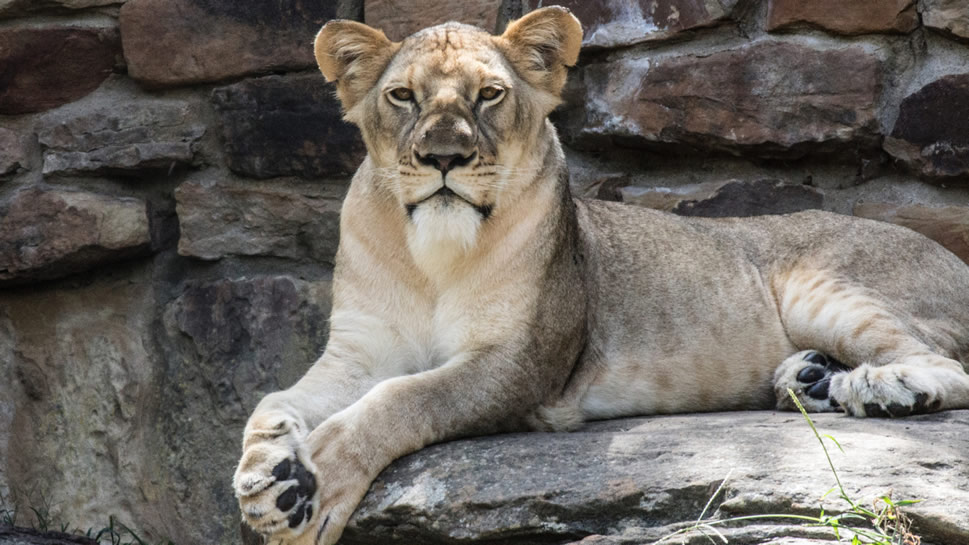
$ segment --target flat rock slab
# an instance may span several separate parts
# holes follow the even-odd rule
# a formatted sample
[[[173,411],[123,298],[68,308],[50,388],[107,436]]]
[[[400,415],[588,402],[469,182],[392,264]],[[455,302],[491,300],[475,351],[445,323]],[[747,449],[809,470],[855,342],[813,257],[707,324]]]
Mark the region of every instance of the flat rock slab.
[[[926,85],[903,100],[894,128],[883,144],[885,150],[919,174],[931,178],[943,178],[956,177],[969,180],[969,105],[969,73],[942,77]]]
[[[27,151],[22,138],[19,134],[11,130],[4,128],[0,128],[0,176],[16,172],[18,169],[27,167]]]
[[[529,0],[526,5],[532,9],[553,5],[559,5],[569,8],[581,22],[584,30],[583,47],[591,49],[623,47],[639,43],[666,40],[695,29],[712,26],[727,21],[737,1],[731,0]]]
[[[920,0],[923,25],[927,27],[962,41],[969,41],[969,0]]]
[[[184,101],[148,99],[119,103],[107,100],[103,103],[74,111],[72,106],[45,116],[38,128],[38,137],[43,149],[43,174],[48,175],[133,175],[152,170],[170,170],[176,166],[196,163],[199,142],[206,129],[196,108]]]
[[[228,165],[233,171],[250,177],[263,178],[292,175],[310,178],[353,174],[363,158],[365,151],[359,130],[343,120],[340,106],[321,73],[285,77],[273,76],[248,80],[213,90],[212,100],[222,119],[224,151]]]
[[[800,25],[817,27],[834,33],[852,35],[871,33],[907,33],[918,27],[919,20],[915,0],[856,0],[852,1],[836,0],[770,0],[768,10],[768,30],[775,30]]]
[[[0,18],[23,16],[29,14],[42,11],[56,12],[61,11],[75,10],[96,7],[122,4],[126,0],[0,0]]]
[[[43,111],[82,98],[97,88],[112,72],[121,53],[121,43],[117,28],[0,28],[0,70],[3,80],[0,90],[0,116]]]
[[[325,22],[335,17],[338,2],[311,0],[128,0],[120,11],[120,23],[125,56],[130,76],[149,88],[219,81],[249,74],[314,67],[312,40]]]
[[[17,192],[0,204],[0,286],[64,276],[92,268],[98,265],[147,254],[150,250],[151,238],[146,203],[138,199],[113,197],[84,192],[53,189],[29,188]]]
[[[233,255],[280,257],[303,261],[332,263],[337,249],[339,226],[339,213],[346,187],[320,184],[294,183],[237,183],[188,181],[177,187],[175,193],[180,232],[178,252],[182,255],[208,260],[214,260]]]
[[[876,107],[882,70],[878,58],[856,46],[827,50],[786,43],[762,42],[748,46],[705,54],[657,58],[626,57],[615,61],[591,64],[580,70],[576,79],[580,91],[571,90],[571,103],[585,106],[580,110],[565,110],[561,122],[565,138],[580,148],[607,149],[617,144],[645,147],[661,145],[767,156],[799,156],[812,152],[837,152],[850,143],[855,147],[876,147],[879,140]]]
[[[650,417],[593,423],[578,432],[515,434],[475,438],[432,446],[395,462],[378,478],[353,517],[341,544],[414,543],[436,544],[481,543],[523,544],[580,542],[617,544],[651,542],[696,519],[716,489],[727,479],[722,493],[714,500],[708,513],[720,518],[762,514],[819,515],[822,504],[827,515],[847,508],[835,493],[821,499],[836,483],[817,440],[801,414],[762,411]],[[969,474],[964,470],[969,446],[969,411],[955,411],[901,419],[855,419],[834,413],[813,416],[820,433],[832,435],[844,447],[844,454],[828,442],[834,464],[848,494],[858,503],[869,507],[873,500],[890,492],[895,500],[920,498],[922,502],[906,508],[924,542],[941,545],[969,542]],[[760,521],[729,531],[746,537],[736,543],[813,544],[831,536],[822,529],[798,526],[794,520]]]
[[[480,27],[490,32],[495,32],[502,0],[464,0],[460,2],[449,0],[425,0],[418,2],[401,2],[393,0],[364,0],[365,23],[381,30],[392,40],[400,40],[424,28],[446,22],[455,21]]]

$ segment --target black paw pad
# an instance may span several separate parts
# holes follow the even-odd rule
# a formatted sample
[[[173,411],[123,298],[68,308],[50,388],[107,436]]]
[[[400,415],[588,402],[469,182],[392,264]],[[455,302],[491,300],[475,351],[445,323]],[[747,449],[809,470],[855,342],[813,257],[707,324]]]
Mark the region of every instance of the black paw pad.
[[[830,378],[836,373],[846,371],[847,367],[838,360],[815,351],[811,351],[803,359],[812,364],[802,369],[797,376],[797,381],[805,385],[804,392],[810,397],[817,400],[829,399]]]
[[[315,478],[298,459],[286,459],[279,463],[271,472],[277,481],[297,481],[294,485],[289,487],[279,495],[276,501],[276,508],[285,513],[290,513],[288,518],[290,527],[295,528],[306,519],[312,518],[312,507],[310,502],[316,491],[317,487]]]

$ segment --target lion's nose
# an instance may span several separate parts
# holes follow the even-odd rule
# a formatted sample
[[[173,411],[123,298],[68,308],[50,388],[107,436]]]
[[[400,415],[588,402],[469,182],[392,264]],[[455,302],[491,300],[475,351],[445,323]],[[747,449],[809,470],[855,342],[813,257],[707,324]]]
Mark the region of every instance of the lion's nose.
[[[420,163],[431,166],[439,170],[442,174],[446,174],[455,167],[467,165],[474,158],[474,152],[471,155],[465,156],[458,154],[443,155],[433,154],[422,155],[415,152],[416,157]]]

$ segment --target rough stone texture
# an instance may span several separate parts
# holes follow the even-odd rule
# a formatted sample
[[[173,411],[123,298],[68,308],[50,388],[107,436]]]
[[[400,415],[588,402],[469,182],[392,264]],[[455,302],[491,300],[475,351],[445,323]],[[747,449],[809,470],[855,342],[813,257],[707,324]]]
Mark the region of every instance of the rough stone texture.
[[[902,100],[898,117],[890,136],[885,139],[884,149],[915,171],[927,177],[954,177],[969,178],[969,87],[969,74],[943,76]]]
[[[315,35],[324,23],[336,15],[336,2],[311,0],[130,0],[122,7],[120,20],[125,55],[130,76],[149,87],[182,85],[192,83],[219,81],[248,74],[315,67],[312,44]]]
[[[10,174],[21,168],[25,168],[27,164],[27,153],[22,138],[14,131],[0,127],[0,175]]]
[[[151,240],[145,202],[137,199],[114,197],[90,193],[51,189],[30,188],[16,192],[8,199],[0,204],[0,285],[33,281],[64,276],[103,264],[144,255],[150,251]]]
[[[447,0],[426,0],[419,2],[401,2],[393,0],[364,0],[365,23],[381,30],[392,40],[400,40],[426,27],[450,21],[455,21],[480,27],[491,32],[495,31],[502,0],[469,0],[458,2]]]
[[[736,0],[550,0],[528,0],[527,5],[531,9],[552,5],[559,5],[569,8],[581,22],[584,30],[583,48],[605,48],[622,47],[644,42],[664,40],[680,35],[686,31],[718,24],[726,20],[738,1]]]
[[[696,519],[717,487],[729,476],[723,491],[709,511],[720,517],[776,513],[819,515],[822,503],[827,514],[847,508],[834,494],[820,499],[836,483],[817,441],[802,416],[790,413],[746,412],[644,418],[597,423],[571,434],[516,434],[472,439],[433,446],[396,462],[380,476],[353,517],[342,544],[436,543],[441,544],[478,542],[512,544],[561,543],[597,534],[618,538],[637,533],[642,541],[588,541],[592,543],[649,543]],[[903,419],[854,419],[831,413],[814,417],[821,433],[833,435],[844,448],[844,455],[829,443],[833,462],[849,495],[866,507],[876,498],[892,491],[894,500],[922,498],[922,502],[908,508],[925,543],[951,544],[969,541],[969,476],[963,471],[965,452],[969,451],[969,410]],[[781,536],[806,539],[821,537],[814,529],[791,529],[795,521],[781,521],[781,528],[757,524],[734,543],[783,543]]]
[[[126,0],[0,0],[0,18],[24,16],[31,13],[47,11],[56,13],[71,10],[75,10],[96,7],[122,4]]]
[[[923,25],[947,35],[962,40],[969,41],[969,0],[920,0]]]
[[[778,180],[765,179],[753,181],[740,181],[712,182],[669,188],[649,188],[627,187],[620,189],[623,202],[630,203],[673,212],[681,215],[715,217],[750,216],[769,214],[785,214],[810,209],[822,209],[824,197],[822,192],[812,187],[804,185],[786,184]]]
[[[853,213],[857,216],[890,222],[910,228],[940,243],[969,264],[969,207],[958,206],[942,207],[932,207],[920,205],[900,205],[884,203],[862,203],[855,206]]]
[[[228,167],[241,174],[258,178],[293,175],[311,178],[351,174],[359,165],[365,153],[359,130],[342,120],[340,106],[322,75],[316,74],[288,77],[272,76],[249,80],[216,89],[211,97],[221,116],[223,128],[223,143]]]
[[[175,193],[181,234],[177,248],[181,255],[210,260],[219,259],[230,255],[283,257],[292,259],[332,263],[338,243],[339,212],[345,187],[319,184],[250,183],[235,184],[188,181],[179,186]]]
[[[238,507],[229,487],[245,419],[264,394],[291,385],[320,354],[327,338],[330,280],[305,281],[283,275],[266,275],[211,281],[189,281],[175,287],[175,299],[160,299],[153,266],[127,265],[80,287],[0,291],[0,437],[16,439],[16,444],[0,444],[4,462],[0,490],[21,492],[20,505],[49,503],[51,518],[83,529],[104,527],[110,515],[137,529],[146,542],[205,543],[224,545],[238,543]],[[20,524],[36,524],[27,508],[20,512]]]
[[[768,11],[768,30],[775,30],[801,24],[817,27],[840,34],[853,35],[878,32],[896,32],[907,33],[918,27],[919,19],[915,0],[770,0]]]
[[[877,144],[878,129],[876,104],[880,88],[880,64],[874,56],[857,47],[832,50],[820,50],[787,43],[758,43],[750,46],[703,55],[689,55],[659,59],[632,57],[587,66],[576,78],[581,90],[572,90],[571,103],[585,108],[566,111],[561,119],[565,137],[579,147],[607,150],[616,144],[649,146],[657,143],[758,155],[802,155],[810,151],[835,151],[856,146],[871,147]]]
[[[170,170],[175,166],[195,163],[199,142],[206,129],[197,111],[186,102],[166,100],[138,100],[118,104],[110,101],[75,111],[69,107],[47,115],[39,127],[39,140],[43,147],[43,174],[84,175],[113,174],[130,175],[142,173],[147,170]]]
[[[310,282],[283,275],[271,275],[212,281],[191,281],[180,287],[180,295],[165,307],[163,353],[168,364],[166,385],[159,388],[161,406],[169,408],[156,429],[159,439],[164,438],[165,472],[160,478],[171,502],[166,504],[165,527],[175,543],[238,543],[238,505],[229,485],[241,449],[240,438],[247,417],[265,394],[292,385],[320,355],[326,342],[330,300],[330,282],[326,279]]]
[[[111,73],[122,50],[117,28],[5,28],[0,31],[0,115],[22,114],[46,110],[79,99],[97,88]]]

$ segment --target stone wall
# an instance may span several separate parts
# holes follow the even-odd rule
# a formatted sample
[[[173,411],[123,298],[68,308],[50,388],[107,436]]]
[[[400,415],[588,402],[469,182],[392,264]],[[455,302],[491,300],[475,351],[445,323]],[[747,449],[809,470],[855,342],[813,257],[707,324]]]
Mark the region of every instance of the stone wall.
[[[9,502],[49,505],[53,518],[83,529],[102,526],[111,514],[150,538],[170,538],[177,543],[237,543],[239,520],[229,485],[245,418],[263,394],[294,382],[325,345],[331,273],[341,197],[363,150],[357,130],[341,122],[338,105],[314,66],[310,45],[317,28],[333,17],[363,20],[397,38],[429,24],[455,18],[492,29],[545,2],[534,0],[417,1],[351,0],[0,0],[0,493]],[[581,62],[570,77],[566,103],[554,116],[569,150],[575,193],[692,214],[719,216],[773,213],[820,208],[892,221],[926,232],[969,261],[969,0],[569,0],[587,30]]]

